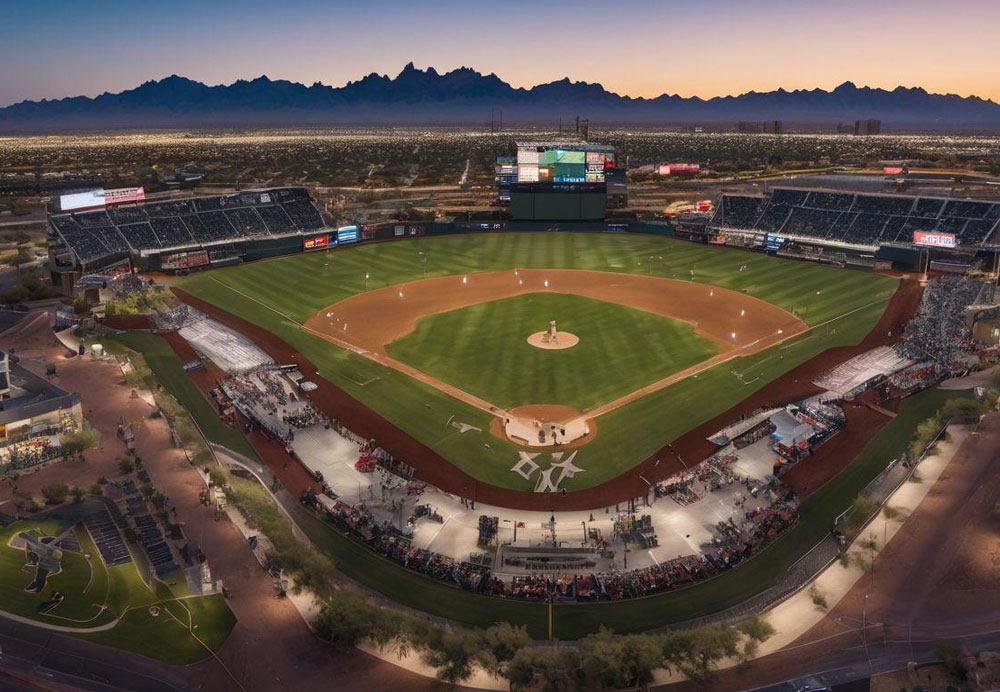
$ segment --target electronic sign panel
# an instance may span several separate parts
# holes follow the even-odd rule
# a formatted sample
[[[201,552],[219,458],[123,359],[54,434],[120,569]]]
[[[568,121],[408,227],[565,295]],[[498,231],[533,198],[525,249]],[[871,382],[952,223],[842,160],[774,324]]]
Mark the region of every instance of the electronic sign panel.
[[[337,240],[338,244],[351,243],[357,242],[359,236],[358,235],[359,231],[358,226],[353,225],[351,226],[345,226],[337,229]]]
[[[946,233],[934,233],[919,231],[913,231],[913,244],[930,247],[949,248],[954,248],[957,246],[955,234]]]
[[[587,184],[603,184],[605,172],[609,166],[609,161],[613,165],[613,155],[607,152],[589,150],[587,144],[575,145],[554,145],[537,144],[519,146],[517,160],[517,182],[524,183],[568,184],[582,183]]]
[[[92,190],[80,193],[74,193],[60,196],[60,209],[65,212],[97,209],[116,204],[141,201],[145,199],[144,187],[103,190],[105,189]]]
[[[328,247],[329,240],[329,236],[325,234],[317,236],[309,237],[303,239],[303,249],[306,250],[322,249]]]

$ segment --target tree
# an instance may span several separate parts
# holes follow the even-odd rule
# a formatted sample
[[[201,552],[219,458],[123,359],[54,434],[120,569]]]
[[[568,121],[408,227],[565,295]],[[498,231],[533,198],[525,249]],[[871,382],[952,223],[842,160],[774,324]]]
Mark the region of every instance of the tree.
[[[30,251],[28,247],[22,245],[17,247],[15,254],[9,259],[10,264],[16,268],[18,276],[20,274],[20,267],[25,264],[29,263],[32,259]]]
[[[696,678],[705,676],[712,670],[715,664],[725,656],[736,656],[738,652],[738,634],[735,629],[718,626],[708,626],[697,629],[677,632],[664,636],[664,658],[690,677]]]
[[[565,648],[555,649],[534,647],[519,650],[506,668],[505,674],[511,685],[511,689],[516,691],[528,688],[537,689],[540,682],[542,688],[548,692],[568,692],[579,689],[582,685],[581,663],[579,654],[575,649]]]
[[[944,663],[950,674],[961,681],[965,681],[968,676],[968,671],[962,659],[961,651],[955,643],[948,641],[938,641],[935,646],[935,654]]]
[[[132,473],[135,469],[134,463],[131,458],[127,457],[123,457],[119,463],[119,469],[123,474],[127,474]]]
[[[74,499],[74,502],[81,502],[87,494],[86,490],[79,486],[74,486],[70,491]]]
[[[761,642],[765,641],[773,635],[775,631],[773,626],[765,620],[759,616],[754,616],[736,625],[738,630],[751,639],[757,642]]]
[[[372,604],[362,594],[350,589],[343,589],[334,592],[320,611],[313,624],[317,636],[331,643],[334,647],[345,651],[354,648],[368,637],[374,621],[378,615],[378,608]]]
[[[57,365],[53,362],[47,362],[45,368],[47,377],[51,378],[57,374]]]
[[[475,650],[475,639],[472,633],[462,630],[451,633],[439,628],[422,657],[423,662],[436,668],[438,679],[453,684],[466,680],[472,675]]]
[[[655,635],[634,634],[617,636],[610,630],[602,626],[599,631],[580,640],[579,646],[583,672],[587,686],[610,689],[644,686],[651,682],[653,671],[664,664],[664,651],[661,639]]]
[[[92,428],[88,428],[77,432],[60,435],[60,443],[64,452],[71,455],[90,449],[97,447],[100,440],[100,434],[98,430]]]
[[[496,677],[500,677],[506,664],[513,658],[518,651],[533,644],[533,640],[528,634],[525,626],[518,626],[505,622],[498,622],[485,629],[477,630],[475,634],[476,653],[475,657],[478,664]]]
[[[65,502],[69,493],[69,487],[64,483],[58,482],[54,482],[44,486],[41,490],[42,494],[45,499],[47,504],[52,505],[56,505]]]

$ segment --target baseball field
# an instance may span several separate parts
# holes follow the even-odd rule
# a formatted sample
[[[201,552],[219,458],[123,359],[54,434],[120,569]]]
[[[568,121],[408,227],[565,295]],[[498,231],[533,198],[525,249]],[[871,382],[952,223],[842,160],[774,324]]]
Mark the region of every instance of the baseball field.
[[[831,347],[857,344],[879,320],[899,281],[891,277],[694,244],[658,236],[569,233],[452,235],[376,244],[292,256],[178,278],[177,287],[278,336],[319,368],[317,372],[479,481],[514,490],[533,491],[535,478],[510,471],[524,449],[490,429],[500,410],[533,405],[563,406],[593,419],[596,431],[578,450],[575,465],[584,470],[562,483],[566,490],[586,489],[618,476],[686,432],[720,414],[790,370]],[[525,343],[530,334],[544,329],[550,319],[581,338],[578,346],[545,352]]]

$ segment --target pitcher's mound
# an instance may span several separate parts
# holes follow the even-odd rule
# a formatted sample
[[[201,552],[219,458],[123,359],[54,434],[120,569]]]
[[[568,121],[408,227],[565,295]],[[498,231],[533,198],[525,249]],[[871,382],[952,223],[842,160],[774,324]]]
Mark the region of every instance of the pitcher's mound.
[[[571,333],[559,331],[556,332],[556,340],[546,340],[548,333],[547,331],[541,331],[533,334],[527,338],[527,342],[532,346],[543,349],[552,350],[557,350],[571,348],[579,343],[579,337]]]

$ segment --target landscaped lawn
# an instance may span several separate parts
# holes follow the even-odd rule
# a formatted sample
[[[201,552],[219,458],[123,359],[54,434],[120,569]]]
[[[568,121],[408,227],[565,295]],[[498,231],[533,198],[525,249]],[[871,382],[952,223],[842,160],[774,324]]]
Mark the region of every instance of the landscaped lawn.
[[[0,529],[0,610],[34,620],[44,624],[85,630],[119,620],[110,630],[76,635],[103,644],[131,651],[179,665],[193,663],[211,654],[196,638],[200,639],[213,651],[222,645],[235,623],[235,618],[221,596],[178,597],[162,584],[163,594],[154,594],[141,578],[134,563],[106,567],[91,537],[82,524],[70,526],[52,521],[26,519]],[[57,536],[68,530],[72,531],[81,547],[81,553],[64,550],[60,561],[61,570],[48,578],[42,591],[36,594],[23,591],[35,575],[34,567],[26,571],[24,551],[11,548],[8,543],[12,536],[23,531],[33,531],[40,535]],[[55,590],[66,596],[61,604],[46,613],[39,612],[40,606],[49,599]],[[183,624],[168,615],[175,612]]]

